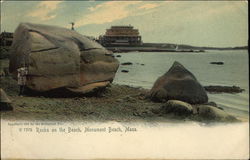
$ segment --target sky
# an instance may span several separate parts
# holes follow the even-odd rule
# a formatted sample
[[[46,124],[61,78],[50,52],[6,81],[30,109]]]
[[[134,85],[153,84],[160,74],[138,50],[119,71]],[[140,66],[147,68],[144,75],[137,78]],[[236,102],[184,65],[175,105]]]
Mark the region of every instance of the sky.
[[[69,28],[71,28],[70,22],[74,22],[76,31],[84,35],[97,37],[104,34],[107,28],[109,28],[113,25],[131,25],[138,29],[142,37],[143,42],[165,43],[184,44],[199,46],[220,47],[246,46],[248,43],[248,1],[157,1],[70,1],[5,1],[1,0],[1,32],[4,31],[14,32],[20,22],[26,22],[53,25]]]

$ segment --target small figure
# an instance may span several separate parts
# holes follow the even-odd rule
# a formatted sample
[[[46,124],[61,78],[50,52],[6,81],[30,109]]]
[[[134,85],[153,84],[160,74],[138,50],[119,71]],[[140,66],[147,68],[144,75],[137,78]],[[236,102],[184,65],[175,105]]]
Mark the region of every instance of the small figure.
[[[18,69],[17,68],[18,74],[18,85],[20,86],[19,95],[19,96],[23,95],[25,86],[26,84],[26,77],[28,73],[28,68],[26,67],[22,67]]]
[[[74,30],[74,24],[76,23],[72,22],[69,24],[73,25],[71,26],[71,30]]]

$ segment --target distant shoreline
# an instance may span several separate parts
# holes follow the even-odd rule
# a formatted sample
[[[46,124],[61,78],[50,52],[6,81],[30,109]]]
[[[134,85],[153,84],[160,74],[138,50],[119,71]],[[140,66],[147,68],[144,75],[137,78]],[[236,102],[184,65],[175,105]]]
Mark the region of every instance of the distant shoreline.
[[[196,53],[205,52],[207,50],[217,50],[221,51],[232,50],[248,50],[248,46],[247,48],[187,48],[177,49],[179,50],[169,48],[147,47],[131,47],[127,46],[125,47],[117,46],[113,46],[111,47],[105,47],[106,49],[111,51],[115,53],[133,52],[189,52]]]

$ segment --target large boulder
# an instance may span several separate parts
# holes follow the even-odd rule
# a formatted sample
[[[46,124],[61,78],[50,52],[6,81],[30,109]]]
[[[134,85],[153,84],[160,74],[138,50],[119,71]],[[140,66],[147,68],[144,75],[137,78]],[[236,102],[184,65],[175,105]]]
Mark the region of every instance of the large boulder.
[[[162,76],[157,79],[149,93],[149,96],[152,100],[157,101],[178,100],[186,102],[193,104],[199,104],[208,102],[208,97],[205,90],[202,85],[198,82],[194,75],[178,62],[174,62],[174,63],[170,69]]]
[[[39,92],[47,91],[58,88],[65,88],[75,92],[85,93],[97,88],[104,87],[111,83],[119,66],[119,62],[115,59],[113,55],[100,45],[94,41],[80,34],[75,31],[60,27],[27,23],[21,23],[15,31],[13,43],[10,52],[10,62],[9,69],[15,79],[17,76],[17,69],[24,65],[28,67],[27,84],[28,88]]]

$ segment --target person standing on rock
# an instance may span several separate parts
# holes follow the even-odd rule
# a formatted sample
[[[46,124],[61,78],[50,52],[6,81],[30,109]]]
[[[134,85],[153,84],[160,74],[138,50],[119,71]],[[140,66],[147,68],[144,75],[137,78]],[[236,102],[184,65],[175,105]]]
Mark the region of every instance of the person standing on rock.
[[[18,85],[20,86],[19,95],[19,96],[23,95],[25,86],[26,84],[26,77],[28,73],[28,68],[26,67],[22,67],[17,69],[18,75]]]

